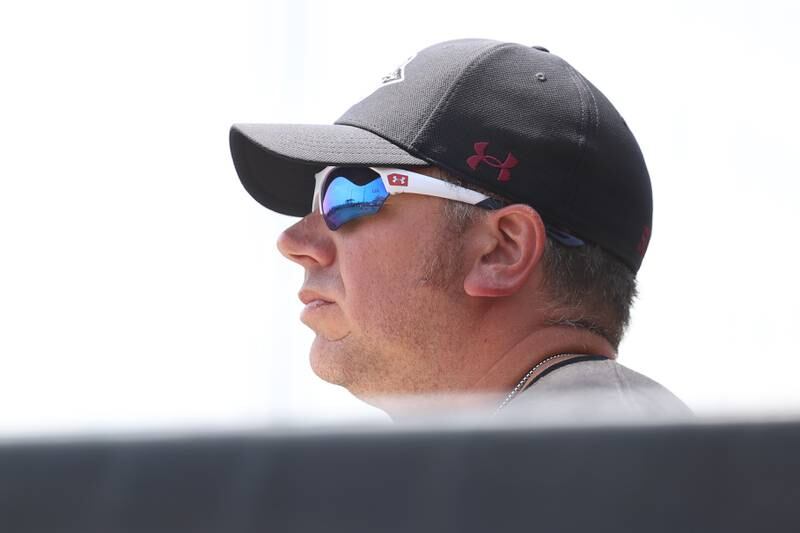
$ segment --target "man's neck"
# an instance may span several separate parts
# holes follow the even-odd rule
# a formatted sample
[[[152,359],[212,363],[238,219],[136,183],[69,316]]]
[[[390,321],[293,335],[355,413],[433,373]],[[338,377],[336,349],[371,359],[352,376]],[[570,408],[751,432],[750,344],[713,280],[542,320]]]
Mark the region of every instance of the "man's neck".
[[[447,379],[439,382],[441,388],[417,395],[398,394],[394,395],[358,396],[363,400],[385,411],[395,420],[427,414],[464,412],[490,409],[513,389],[527,372],[547,357],[558,354],[586,354],[616,358],[616,351],[604,337],[587,329],[562,325],[551,325],[546,322],[544,313],[534,313],[523,319],[515,309],[496,308],[465,319],[463,323],[480,324],[480,327],[464,328],[459,332],[458,342],[453,344],[449,355],[437,354],[447,363]],[[508,316],[517,316],[517,321],[509,321]]]
[[[449,421],[453,416],[486,412],[492,412],[528,371],[548,357],[557,354],[584,354],[605,356],[612,359],[616,358],[616,352],[607,340],[591,331],[565,326],[549,326],[525,335],[516,342],[493,357],[488,353],[464,353],[462,372],[457,377],[454,371],[448,390],[425,395],[386,397],[363,399],[385,411],[396,423],[407,419],[417,421],[426,416],[433,418],[447,416]],[[479,343],[485,348],[493,343]]]
[[[484,353],[483,360],[487,366],[472,368],[473,376],[465,376],[464,393],[495,393],[511,390],[528,371],[549,356],[563,353],[600,355],[616,359],[616,351],[606,339],[596,333],[583,329],[566,326],[546,326],[524,336],[517,342],[494,357],[487,359]]]

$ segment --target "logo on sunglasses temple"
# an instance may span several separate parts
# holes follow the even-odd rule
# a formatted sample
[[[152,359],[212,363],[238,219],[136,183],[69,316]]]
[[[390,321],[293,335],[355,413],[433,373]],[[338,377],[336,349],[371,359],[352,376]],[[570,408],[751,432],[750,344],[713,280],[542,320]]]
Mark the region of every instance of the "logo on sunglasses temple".
[[[388,174],[388,180],[390,185],[397,186],[408,186],[408,176],[403,174],[396,173]]]

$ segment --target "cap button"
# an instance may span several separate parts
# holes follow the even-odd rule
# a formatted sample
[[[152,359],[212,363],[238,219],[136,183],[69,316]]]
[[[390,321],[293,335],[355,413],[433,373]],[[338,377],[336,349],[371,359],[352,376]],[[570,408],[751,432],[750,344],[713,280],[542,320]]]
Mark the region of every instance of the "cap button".
[[[535,49],[544,52],[549,53],[549,50],[542,46],[536,45],[531,47]]]

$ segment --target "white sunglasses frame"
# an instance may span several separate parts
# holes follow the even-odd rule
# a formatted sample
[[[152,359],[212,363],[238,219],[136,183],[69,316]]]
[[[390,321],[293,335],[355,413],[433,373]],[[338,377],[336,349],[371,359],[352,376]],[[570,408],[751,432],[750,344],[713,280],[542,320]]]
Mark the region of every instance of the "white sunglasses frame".
[[[369,168],[379,175],[389,195],[408,193],[426,195],[462,202],[472,205],[476,205],[489,199],[496,205],[486,208],[493,209],[504,206],[503,202],[478,192],[437,178],[403,169],[388,167],[362,167],[358,165],[333,165],[326,167],[315,174],[315,187],[312,202],[312,212],[322,213],[322,199],[320,195],[321,186],[332,170],[336,168]],[[579,247],[584,245],[585,241],[564,230],[545,224],[549,236],[569,247]],[[392,184],[392,175],[406,178],[403,185],[398,183]]]
[[[491,198],[483,194],[440,179],[403,169],[386,167],[370,167],[362,168],[369,168],[379,175],[387,192],[391,195],[406,193],[418,194],[452,200],[474,205]],[[326,167],[315,174],[315,187],[312,202],[312,211],[322,212],[322,199],[320,193],[321,187],[333,169],[358,167],[358,165],[335,165]]]

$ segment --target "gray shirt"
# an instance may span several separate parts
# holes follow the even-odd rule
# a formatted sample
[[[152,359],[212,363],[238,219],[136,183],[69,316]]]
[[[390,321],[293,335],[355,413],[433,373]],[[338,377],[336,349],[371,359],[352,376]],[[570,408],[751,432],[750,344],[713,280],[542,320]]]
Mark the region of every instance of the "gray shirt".
[[[554,368],[541,376],[503,409],[510,416],[523,416],[529,420],[532,415],[537,420],[558,422],[617,421],[660,421],[685,419],[691,416],[691,411],[683,402],[659,383],[612,360],[573,361]]]

